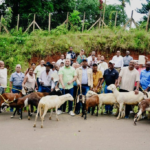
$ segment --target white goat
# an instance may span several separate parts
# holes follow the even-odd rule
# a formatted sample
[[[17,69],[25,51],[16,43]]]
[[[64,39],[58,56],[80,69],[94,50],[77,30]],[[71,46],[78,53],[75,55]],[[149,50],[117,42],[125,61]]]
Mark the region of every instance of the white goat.
[[[35,123],[33,127],[36,127],[36,121],[38,117],[38,113],[40,112],[41,122],[42,120],[41,128],[43,128],[43,123],[44,117],[49,109],[51,109],[51,112],[49,118],[51,120],[53,109],[54,107],[56,111],[56,117],[57,121],[59,120],[57,114],[57,110],[62,104],[68,100],[72,101],[74,100],[72,96],[69,94],[64,94],[66,95],[58,96],[46,96],[42,98],[41,99],[38,105],[37,113],[35,119]]]
[[[112,84],[108,86],[107,89],[113,91],[114,94],[116,98],[118,103],[119,103],[119,114],[117,118],[118,119],[119,119],[122,112],[123,106],[127,104],[128,105],[138,105],[140,101],[142,101],[144,97],[144,94],[143,93],[139,91],[140,92],[136,95],[134,91],[126,92],[119,92],[114,84]],[[125,117],[125,114],[124,115]]]
[[[102,93],[103,94],[98,94],[92,91],[88,91],[86,95],[86,97],[89,97],[94,95],[98,95],[99,99],[99,107],[100,109],[102,105],[102,109],[101,114],[103,114],[103,105],[112,105],[117,104],[117,101],[113,93],[104,94]],[[117,108],[118,110],[118,107]]]

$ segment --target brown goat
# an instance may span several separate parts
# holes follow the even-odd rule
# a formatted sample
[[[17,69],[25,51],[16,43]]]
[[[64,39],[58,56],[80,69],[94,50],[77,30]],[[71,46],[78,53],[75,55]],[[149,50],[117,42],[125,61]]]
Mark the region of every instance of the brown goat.
[[[146,110],[147,109],[150,107],[150,99],[144,99],[146,100],[142,100],[139,104],[139,112],[135,115],[134,119],[134,123],[136,126],[136,123],[140,118],[143,112],[144,113]]]
[[[87,99],[86,100],[86,96],[83,95],[82,98],[82,100],[80,100],[81,101],[83,106],[82,107],[82,117],[85,115],[84,119],[88,118],[86,117],[87,115],[88,108],[92,107],[92,115],[93,115],[95,108],[96,105],[97,107],[97,112],[96,116],[98,116],[99,104],[99,99],[98,95],[94,95],[90,97]],[[78,97],[77,102],[79,102],[79,96]]]

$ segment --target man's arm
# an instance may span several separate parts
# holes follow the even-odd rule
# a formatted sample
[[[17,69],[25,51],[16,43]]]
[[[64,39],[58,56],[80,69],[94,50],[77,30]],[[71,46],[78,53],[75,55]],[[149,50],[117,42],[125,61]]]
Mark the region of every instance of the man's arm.
[[[11,80],[10,82],[10,86],[9,84],[10,88],[10,92],[12,93],[12,86],[13,82]]]
[[[77,77],[78,76],[74,76],[74,78],[70,81],[68,82],[68,86],[69,85],[75,81],[76,81]]]
[[[61,73],[59,76],[59,79],[63,89],[65,89],[65,86],[63,82],[63,75]]]
[[[119,86],[122,79],[121,75],[120,77],[119,75],[117,86]]]

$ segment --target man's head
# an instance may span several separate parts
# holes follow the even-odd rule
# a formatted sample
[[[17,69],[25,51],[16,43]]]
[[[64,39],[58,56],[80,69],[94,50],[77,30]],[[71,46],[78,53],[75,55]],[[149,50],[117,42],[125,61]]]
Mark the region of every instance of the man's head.
[[[71,51],[73,51],[73,48],[71,47],[68,49]]]
[[[137,61],[134,63],[136,69],[138,70],[139,69],[139,65]]]
[[[113,70],[111,69],[113,69],[115,64],[114,61],[110,60],[108,65],[109,69]]]
[[[64,55],[62,53],[61,57],[62,61],[64,59]]]
[[[101,60],[101,55],[99,53],[97,56],[97,60]]]
[[[88,66],[88,63],[86,58],[85,57],[82,61],[82,67],[85,68]]]
[[[84,55],[84,51],[85,50],[81,49],[80,54],[83,55]]]
[[[117,51],[117,53],[116,53],[118,57],[119,57],[121,53],[119,52],[121,51]]]
[[[65,61],[65,66],[68,67],[69,67],[71,63],[70,59],[67,58]]]
[[[101,56],[101,61],[104,61],[105,60],[104,56]]]
[[[73,63],[72,67],[76,69],[80,67],[80,64],[76,63]]]
[[[43,60],[41,60],[40,64],[42,67],[45,63],[45,61]]]
[[[130,52],[128,51],[126,51],[126,55],[129,56],[130,54]]]
[[[95,55],[93,53],[92,58],[92,60],[95,60]]]
[[[97,72],[97,64],[93,64],[93,72]]]
[[[59,66],[55,64],[54,66],[55,70],[59,71]]]
[[[16,72],[19,72],[17,73],[21,72],[21,66],[22,65],[18,64],[16,66]]]
[[[131,60],[129,64],[129,69],[132,70],[134,69],[135,65],[135,61],[133,60]]]
[[[53,69],[53,65],[49,62],[48,62],[45,64],[44,65],[46,68],[46,72],[49,72],[51,68],[52,69]]]
[[[0,68],[3,69],[4,69],[5,64],[4,63],[3,61],[0,61]]]
[[[91,56],[94,55],[96,55],[95,51],[92,51]]]
[[[150,69],[150,62],[147,62],[146,65],[146,70],[149,71]]]
[[[64,66],[64,62],[61,62],[60,65],[60,67],[63,67]]]

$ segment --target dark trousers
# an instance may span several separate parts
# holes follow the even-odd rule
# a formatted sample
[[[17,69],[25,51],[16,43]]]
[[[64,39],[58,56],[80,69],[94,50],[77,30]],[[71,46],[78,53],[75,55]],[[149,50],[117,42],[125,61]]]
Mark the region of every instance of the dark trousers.
[[[73,88],[69,89],[61,89],[60,87],[61,92],[62,90],[63,95],[68,94],[68,93],[72,95],[73,97],[73,91],[74,93],[73,89],[74,90]],[[66,102],[57,110],[62,110],[64,113],[66,110],[66,106],[67,102]],[[69,101],[69,112],[72,111],[73,101]]]
[[[132,108],[131,105],[126,105],[126,109],[125,112],[126,116],[129,116],[130,112],[131,110],[132,112]],[[129,91],[121,89],[119,89],[119,92],[129,92]]]
[[[37,81],[38,89],[40,85],[39,78],[37,78]]]

